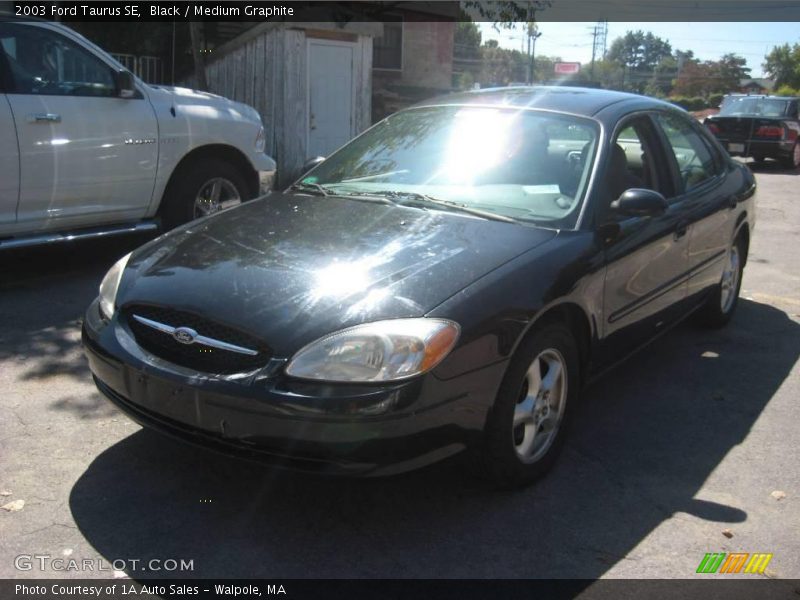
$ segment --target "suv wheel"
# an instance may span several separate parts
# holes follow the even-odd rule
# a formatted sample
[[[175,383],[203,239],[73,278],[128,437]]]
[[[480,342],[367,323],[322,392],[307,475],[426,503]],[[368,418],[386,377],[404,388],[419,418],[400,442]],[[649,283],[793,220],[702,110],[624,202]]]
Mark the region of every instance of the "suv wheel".
[[[202,159],[192,163],[174,175],[175,179],[168,187],[164,197],[162,211],[162,222],[165,229],[171,229],[186,222],[238,205],[252,196],[244,176],[239,170],[228,162],[216,159]]]

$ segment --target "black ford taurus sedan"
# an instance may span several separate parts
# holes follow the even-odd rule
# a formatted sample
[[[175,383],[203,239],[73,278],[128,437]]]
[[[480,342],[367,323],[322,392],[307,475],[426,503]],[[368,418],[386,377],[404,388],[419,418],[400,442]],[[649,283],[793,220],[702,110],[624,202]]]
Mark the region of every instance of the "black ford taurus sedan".
[[[83,340],[96,384],[111,401],[142,424],[206,446],[290,468],[360,475],[397,473],[468,450],[477,469],[501,486],[528,484],[551,468],[562,446],[583,385],[691,313],[708,326],[723,326],[734,312],[754,224],[754,178],[747,168],[732,160],[708,131],[675,106],[644,97],[607,91],[556,87],[499,89],[447,96],[391,115],[337,151],[286,190],[194,222],[151,241],[118,261],[105,277],[84,321]]]

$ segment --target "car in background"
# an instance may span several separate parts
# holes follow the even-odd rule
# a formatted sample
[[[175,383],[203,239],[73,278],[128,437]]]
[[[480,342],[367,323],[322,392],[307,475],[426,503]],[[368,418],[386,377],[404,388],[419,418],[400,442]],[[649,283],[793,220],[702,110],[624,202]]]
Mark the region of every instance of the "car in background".
[[[785,168],[794,169],[800,167],[800,98],[759,95],[731,95],[724,98],[718,114],[706,118],[703,123],[720,141],[732,156],[752,157],[756,162],[761,162],[768,158],[777,159]]]
[[[734,313],[755,220],[755,178],[747,167],[730,158],[704,127],[684,111],[652,98],[603,90],[537,86],[478,91],[434,99],[389,116],[315,166],[288,189],[176,229],[123,257],[107,274],[84,318],[82,339],[96,385],[103,394],[139,423],[203,446],[293,469],[356,475],[394,474],[468,450],[478,471],[502,487],[524,485],[542,476],[555,463],[584,385],[692,313],[706,326],[722,327]]]
[[[151,229],[160,225],[167,229],[255,197],[270,189],[276,163],[264,153],[265,133],[259,114],[251,107],[212,94],[183,88],[145,84],[100,48],[62,24],[0,17],[0,249]]]

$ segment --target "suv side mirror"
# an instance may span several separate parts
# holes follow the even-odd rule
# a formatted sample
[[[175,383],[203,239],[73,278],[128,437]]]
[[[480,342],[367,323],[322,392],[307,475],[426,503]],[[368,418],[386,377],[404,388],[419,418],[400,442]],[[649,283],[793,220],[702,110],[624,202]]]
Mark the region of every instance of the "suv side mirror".
[[[637,188],[632,188],[627,190],[616,200],[611,203],[610,207],[613,212],[625,216],[652,217],[659,216],[665,213],[668,207],[668,203],[662,194],[653,190]]]
[[[136,97],[136,92],[135,81],[133,76],[128,70],[120,70],[115,73],[115,81],[117,96],[126,99]]]
[[[325,160],[325,157],[319,156],[308,159],[302,167],[300,173],[298,177],[302,177]]]

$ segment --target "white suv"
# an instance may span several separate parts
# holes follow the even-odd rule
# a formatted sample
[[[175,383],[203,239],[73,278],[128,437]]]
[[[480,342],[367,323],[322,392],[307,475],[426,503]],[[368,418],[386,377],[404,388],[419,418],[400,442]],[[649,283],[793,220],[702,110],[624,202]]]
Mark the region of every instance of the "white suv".
[[[20,246],[165,226],[170,228],[194,218],[215,212],[267,192],[275,175],[275,162],[264,153],[264,129],[258,113],[252,107],[210,94],[182,88],[147,85],[136,78],[108,54],[77,33],[57,23],[22,21],[0,17],[0,248]]]

